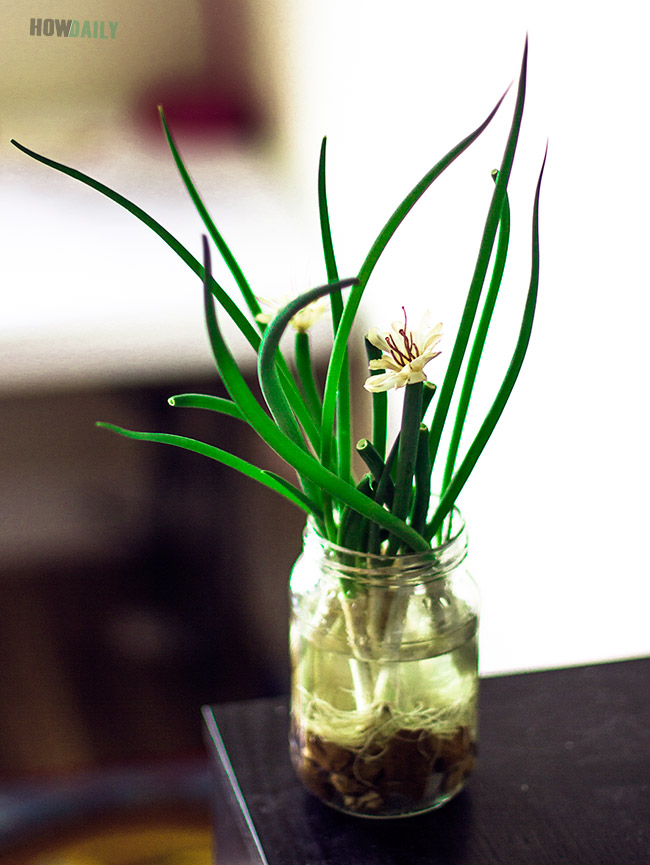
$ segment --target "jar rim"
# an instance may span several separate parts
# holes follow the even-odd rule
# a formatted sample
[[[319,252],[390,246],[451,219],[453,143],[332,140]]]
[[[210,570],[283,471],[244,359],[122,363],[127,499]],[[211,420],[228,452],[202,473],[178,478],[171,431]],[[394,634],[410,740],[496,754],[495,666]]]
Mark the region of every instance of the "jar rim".
[[[422,551],[396,555],[378,554],[345,548],[326,538],[321,534],[312,518],[308,518],[304,534],[305,545],[312,539],[319,544],[325,559],[339,575],[348,574],[364,579],[377,579],[383,583],[387,580],[399,579],[399,581],[421,579],[423,572],[427,572],[430,578],[442,577],[460,565],[467,555],[467,533],[465,520],[455,505],[452,510],[453,535],[438,546]]]

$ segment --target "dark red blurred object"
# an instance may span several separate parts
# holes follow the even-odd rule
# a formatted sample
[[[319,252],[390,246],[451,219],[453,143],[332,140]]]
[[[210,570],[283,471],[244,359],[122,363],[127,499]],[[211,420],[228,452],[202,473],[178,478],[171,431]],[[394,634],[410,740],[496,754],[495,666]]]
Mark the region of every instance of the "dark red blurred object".
[[[159,85],[143,96],[136,107],[136,115],[147,130],[160,134],[160,120],[157,105],[162,105],[168,122],[172,131],[180,131],[197,136],[249,138],[260,133],[262,124],[258,113],[252,107],[248,99],[236,93],[219,92],[205,83],[188,81],[185,85],[177,81],[164,85]]]

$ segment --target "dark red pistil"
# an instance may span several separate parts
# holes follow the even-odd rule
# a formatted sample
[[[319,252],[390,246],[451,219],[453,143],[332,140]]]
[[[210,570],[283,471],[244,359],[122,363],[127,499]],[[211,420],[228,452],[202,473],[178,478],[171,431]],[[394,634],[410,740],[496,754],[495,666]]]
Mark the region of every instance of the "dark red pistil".
[[[404,327],[398,331],[403,340],[405,352],[400,349],[397,345],[394,337],[390,334],[386,336],[386,341],[389,346],[392,355],[395,361],[403,367],[409,362],[419,356],[419,349],[414,341],[412,332],[407,332],[407,318],[405,308],[402,307],[404,315]]]

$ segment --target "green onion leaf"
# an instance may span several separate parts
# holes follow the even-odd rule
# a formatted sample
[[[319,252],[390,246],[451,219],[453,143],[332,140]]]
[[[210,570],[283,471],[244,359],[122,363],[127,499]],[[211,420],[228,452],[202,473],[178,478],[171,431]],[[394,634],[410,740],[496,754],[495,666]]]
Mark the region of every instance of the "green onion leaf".
[[[168,399],[168,405],[175,407],[186,407],[204,409],[231,416],[238,419],[243,420],[244,418],[238,406],[231,400],[211,395],[197,394],[182,394],[173,396]]]
[[[336,283],[316,287],[300,295],[280,310],[265,330],[260,347],[258,358],[258,375],[263,395],[270,410],[279,427],[286,435],[297,443],[301,442],[299,430],[281,384],[276,365],[276,356],[283,333],[293,317],[311,303],[332,292],[356,284],[357,280],[353,278]]]
[[[282,495],[304,511],[308,513],[315,513],[311,502],[298,490],[286,481],[281,481],[274,475],[230,453],[219,448],[194,439],[179,435],[163,433],[156,433],[132,431],[107,422],[98,422],[97,426],[114,432],[124,437],[140,441],[148,441],[172,445],[208,457],[233,469]]]
[[[85,174],[34,152],[12,139],[11,143],[23,152],[36,160],[69,176],[96,190],[125,209],[136,217],[168,244],[191,269],[197,275],[203,280],[204,274],[203,268],[197,259],[165,228],[141,208],[117,192]],[[209,281],[211,290],[223,308],[237,326],[252,347],[257,352],[260,342],[259,334],[221,286],[211,276]]]
[[[430,503],[431,491],[431,468],[429,460],[428,431],[426,425],[421,424],[419,430],[415,468],[414,498],[410,522],[413,528],[420,533],[424,533]]]
[[[179,152],[174,139],[168,127],[162,106],[158,106],[160,116],[164,132],[171,152],[183,182],[198,213],[213,241],[236,282],[251,313],[254,317],[261,312],[261,308],[246,279],[239,265],[213,221],[204,203],[195,186]]]
[[[527,58],[527,42],[524,51],[513,118],[496,184],[487,216],[473,275],[468,292],[465,305],[430,429],[430,463],[434,465],[443,430],[472,328],[489,263],[496,234],[500,219],[519,134],[525,101]]]
[[[306,405],[318,429],[320,429],[321,419],[321,398],[315,380],[311,357],[309,333],[304,332],[296,332],[295,349],[296,366]]]
[[[509,239],[510,223],[509,202],[506,194],[503,205],[495,258],[492,275],[481,315],[470,353],[457,408],[443,476],[442,489],[443,494],[451,479],[454,470],[467,413],[482,354],[502,279],[506,261]]]
[[[338,475],[352,482],[351,461],[351,418],[349,360],[347,352],[343,359],[336,398],[336,450],[321,452],[321,457],[326,465],[333,463],[335,453],[338,460]],[[339,278],[333,246],[326,190],[326,138],[322,138],[318,174],[318,194],[321,235],[327,274],[329,282],[337,282]],[[342,293],[340,289],[330,294],[330,299],[333,327],[335,336],[339,325],[343,309]]]
[[[502,414],[520,371],[528,346],[534,318],[539,280],[539,204],[541,185],[546,159],[545,155],[537,184],[533,212],[531,277],[519,335],[511,361],[501,386],[494,401],[469,449],[441,499],[438,507],[426,528],[425,535],[429,540],[437,532],[452,507],[469,476]]]

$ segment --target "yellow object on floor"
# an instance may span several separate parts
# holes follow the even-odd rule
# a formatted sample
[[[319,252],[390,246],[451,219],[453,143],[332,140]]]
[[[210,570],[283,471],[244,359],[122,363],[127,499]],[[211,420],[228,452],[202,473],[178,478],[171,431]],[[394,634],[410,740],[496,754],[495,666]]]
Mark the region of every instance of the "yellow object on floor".
[[[16,865],[212,865],[212,838],[210,830],[192,827],[166,826],[117,826],[112,828],[106,827],[98,831],[82,831],[76,836],[42,845],[28,853],[16,853],[13,859]]]

